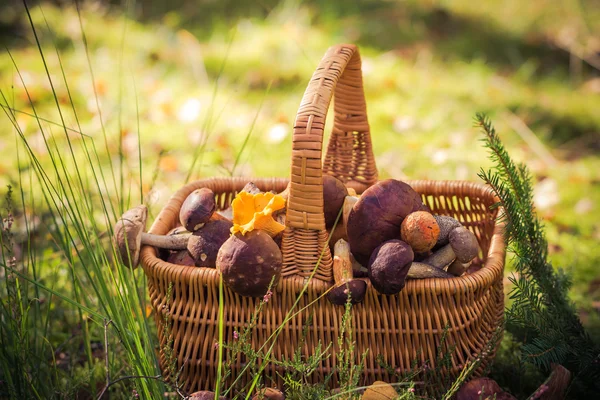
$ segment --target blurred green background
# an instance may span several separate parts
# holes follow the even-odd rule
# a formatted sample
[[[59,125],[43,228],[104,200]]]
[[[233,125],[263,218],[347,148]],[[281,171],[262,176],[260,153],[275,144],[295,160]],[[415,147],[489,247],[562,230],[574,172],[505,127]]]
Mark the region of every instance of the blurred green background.
[[[291,133],[297,108],[311,74],[328,47],[337,43],[358,43],[363,61],[364,82],[375,155],[381,178],[478,180],[477,172],[492,165],[471,120],[478,110],[489,114],[512,157],[527,164],[535,178],[537,212],[546,222],[552,262],[574,274],[572,294],[584,323],[597,338],[600,331],[600,4],[597,0],[473,1],[261,1],[173,0],[165,1],[111,2],[29,2],[31,15],[72,141],[78,146],[91,142],[98,148],[99,162],[112,189],[89,196],[122,197],[124,203],[138,204],[140,191],[155,216],[173,191],[191,179],[212,176],[288,176],[291,147]],[[0,5],[0,39],[6,48],[0,55],[0,87],[5,97],[2,106],[14,109],[30,147],[42,163],[49,163],[54,151],[44,145],[43,134],[54,139],[59,149],[66,144],[59,114],[29,20],[21,2],[11,0]],[[35,185],[19,179],[19,173],[28,170],[23,148],[8,118],[1,117],[0,131],[0,193],[9,184],[30,194],[36,191]],[[63,81],[63,70],[69,85],[70,95]],[[85,162],[84,152],[75,154]]]

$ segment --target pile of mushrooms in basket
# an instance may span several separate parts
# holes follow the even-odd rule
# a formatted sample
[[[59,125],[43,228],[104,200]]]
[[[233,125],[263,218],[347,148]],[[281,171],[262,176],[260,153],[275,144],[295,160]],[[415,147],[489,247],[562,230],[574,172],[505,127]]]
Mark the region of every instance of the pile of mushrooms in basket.
[[[406,279],[451,278],[466,273],[471,261],[477,256],[479,248],[476,236],[453,217],[431,214],[418,195],[407,183],[392,179],[384,180],[372,186],[359,196],[333,176],[325,175],[323,179],[324,209],[326,226],[330,234],[330,246],[334,256],[334,285],[327,295],[332,304],[359,303],[364,299],[368,280],[378,292],[387,295],[397,294],[403,289]],[[147,208],[141,205],[125,212],[115,226],[114,239],[121,260],[125,265],[135,268],[139,261],[139,252],[142,245],[155,245],[161,258],[170,263],[201,268],[216,268],[229,288],[242,296],[261,297],[279,281],[282,267],[281,238],[285,228],[286,210],[289,188],[280,193],[263,192],[250,181],[237,195],[227,210],[216,210],[215,195],[209,188],[198,188],[186,198],[180,210],[180,224],[165,235],[155,235],[144,232],[146,228]]]

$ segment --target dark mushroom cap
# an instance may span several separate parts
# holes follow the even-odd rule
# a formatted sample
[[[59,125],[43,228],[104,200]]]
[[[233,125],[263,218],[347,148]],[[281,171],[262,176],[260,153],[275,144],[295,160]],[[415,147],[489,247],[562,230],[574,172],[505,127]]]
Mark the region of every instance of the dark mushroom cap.
[[[265,295],[273,278],[276,286],[281,274],[282,264],[282,254],[278,246],[268,234],[260,230],[254,230],[244,235],[237,233],[229,238],[221,247],[217,255],[216,267],[222,275],[224,283],[241,296],[258,297]]]
[[[117,222],[114,227],[114,234],[113,238],[117,251],[119,257],[125,266],[132,268],[136,268],[139,262],[139,256],[141,245],[141,237],[146,228],[146,223],[148,212],[146,205],[139,205],[125,212]]]
[[[408,215],[403,221],[401,225],[401,239],[411,246],[414,252],[422,253],[431,250],[437,241],[440,231],[439,227],[435,219],[431,213],[424,211],[417,211]]]
[[[412,248],[406,243],[400,240],[395,239],[385,242],[376,248],[370,258],[368,267],[369,273],[369,277],[374,288],[383,294],[392,295],[400,292],[405,284],[406,277],[409,271],[414,258],[414,254]]]
[[[209,391],[197,391],[199,392],[192,393],[188,398],[188,400],[214,400],[215,396],[215,392]],[[219,400],[227,400],[227,398],[223,396],[219,396]]]
[[[428,209],[423,203],[419,194],[407,184],[399,180],[387,179],[372,186],[364,192],[352,209],[348,218],[347,232],[351,250],[356,259],[363,265],[367,263],[374,249],[382,243],[389,240],[399,238],[401,224],[405,217],[413,212]]]
[[[456,400],[485,400],[489,399],[504,400],[516,400],[516,398],[503,390],[493,379],[482,377],[484,378],[476,378],[462,385],[456,395]]]
[[[459,221],[452,217],[443,215],[433,215],[439,227],[440,232],[436,243],[434,248],[436,249],[445,245],[449,243],[449,235],[452,230],[463,225]]]
[[[195,261],[187,249],[182,249],[184,250],[175,251],[170,254],[166,260],[168,262],[174,264],[186,266],[195,266]]]
[[[347,189],[342,181],[330,175],[323,175],[323,187],[324,211],[326,227],[329,228],[333,226],[343,205],[345,198],[348,194]],[[339,222],[341,224],[341,217]]]
[[[181,207],[179,217],[180,215],[180,222],[187,230],[192,232],[198,229],[210,219],[216,209],[215,196],[212,190],[206,188],[202,188],[194,191],[186,198]]]
[[[335,305],[345,305],[348,299],[348,292],[350,295],[350,304],[356,304],[363,301],[366,293],[367,285],[365,281],[358,279],[354,279],[345,282],[334,288],[327,294],[327,297],[330,302]]]
[[[477,256],[479,247],[476,236],[465,227],[461,226],[456,228],[451,231],[449,236],[450,244],[458,260],[463,263],[467,263],[473,260]]]
[[[231,235],[230,231],[233,224],[231,221],[223,219],[224,220],[211,220],[202,227],[193,233],[189,240],[187,249],[192,257],[195,261],[195,265],[199,267],[206,267],[215,268],[217,256],[220,248]]]

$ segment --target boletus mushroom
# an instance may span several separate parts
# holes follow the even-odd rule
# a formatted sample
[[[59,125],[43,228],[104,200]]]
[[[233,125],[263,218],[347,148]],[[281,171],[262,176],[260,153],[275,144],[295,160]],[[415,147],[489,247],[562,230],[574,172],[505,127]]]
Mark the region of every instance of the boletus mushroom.
[[[463,226],[459,226],[451,231],[449,235],[449,244],[437,250],[430,256],[421,262],[442,269],[451,263],[456,259],[463,263],[468,263],[476,257],[479,249],[477,239],[473,233]]]
[[[198,391],[193,393],[188,397],[186,398],[189,400],[214,400],[215,398],[215,394],[217,393],[210,391]],[[227,398],[223,396],[219,396],[219,400],[227,400]]]
[[[193,232],[199,229],[212,218],[223,218],[219,214],[215,214],[216,207],[215,196],[212,190],[208,188],[199,188],[190,193],[181,206],[179,215],[181,224],[189,231]]]
[[[323,198],[324,202],[323,206],[326,228],[330,228],[334,225],[340,211],[344,203],[346,196],[348,196],[348,192],[343,182],[336,178],[330,175],[323,175],[322,179],[323,181]]]
[[[230,231],[233,225],[232,221],[226,220],[210,220],[200,229],[193,233],[188,242],[187,249],[194,260],[197,267],[204,267],[215,268],[217,256],[220,248],[223,244],[231,235]]]
[[[262,389],[256,394],[252,397],[252,400],[285,400],[285,397],[283,392],[276,388],[265,388],[263,389]]]
[[[459,221],[452,217],[443,215],[433,215],[438,225],[440,231],[438,237],[437,241],[434,247],[436,249],[445,245],[449,244],[449,235],[452,230],[463,225]]]
[[[417,211],[427,211],[427,207],[422,202],[420,195],[406,183],[391,178],[380,182],[370,187],[360,197],[350,212],[346,229],[352,253],[360,264],[366,265],[375,249],[384,242],[398,238],[402,221],[411,213]]]
[[[516,398],[503,390],[495,381],[489,378],[481,377],[483,378],[476,378],[462,385],[456,395],[456,400],[486,400],[490,399],[503,400],[516,400]]]
[[[168,262],[174,264],[186,266],[195,266],[195,261],[187,249],[183,249],[185,250],[180,250],[175,252],[171,252],[171,253],[166,260]]]
[[[428,251],[434,247],[439,237],[440,229],[434,217],[431,213],[424,211],[417,211],[410,214],[402,221],[401,228],[401,239],[410,245],[415,253],[423,253]]]
[[[258,297],[265,295],[272,281],[275,286],[281,274],[283,260],[281,251],[270,235],[260,230],[254,230],[243,235],[237,232],[223,243],[217,255],[216,268],[221,273],[224,283],[235,292],[243,296]]]
[[[375,381],[371,386],[367,387],[364,393],[361,398],[361,400],[394,400],[398,398],[398,394],[391,384],[383,381]]]
[[[353,278],[353,270],[349,245],[345,240],[341,239],[335,243],[334,249],[333,270],[335,286],[327,295],[328,300],[333,304],[338,305],[344,305],[349,300],[351,304],[356,304],[363,301],[366,293],[367,283],[362,280]]]
[[[113,242],[117,248],[117,253],[124,265],[130,268],[136,268],[139,262],[139,256],[142,245],[149,245],[164,249],[180,250],[186,249],[190,234],[184,234],[168,236],[151,234],[145,232],[148,212],[146,205],[139,205],[125,212],[115,225],[114,230]]]
[[[406,243],[397,239],[392,239],[381,244],[373,251],[368,264],[369,277],[374,288],[383,294],[390,295],[397,294],[403,289],[407,275],[414,258],[414,254],[412,248]]]

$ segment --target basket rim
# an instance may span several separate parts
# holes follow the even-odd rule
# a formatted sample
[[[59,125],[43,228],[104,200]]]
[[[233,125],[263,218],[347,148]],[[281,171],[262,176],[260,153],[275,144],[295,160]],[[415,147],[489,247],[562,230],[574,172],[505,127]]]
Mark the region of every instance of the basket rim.
[[[487,289],[503,277],[506,249],[504,234],[505,223],[496,218],[492,235],[490,241],[486,259],[481,268],[473,273],[453,278],[432,278],[407,280],[403,291],[416,294],[426,293],[464,293]],[[171,264],[159,258],[155,249],[150,246],[142,246],[140,260],[143,269],[147,276],[152,277],[156,275],[169,276],[181,284],[208,283],[218,281],[218,271],[214,268],[208,268]],[[154,221],[148,232],[156,234],[165,234],[169,230],[165,228],[164,219],[165,210],[179,210],[182,201],[176,199],[177,195],[185,197],[194,190],[199,187],[221,181],[229,181],[242,186],[249,181],[253,181],[258,185],[266,185],[285,184],[290,180],[285,178],[224,177],[203,179],[191,182],[183,186],[173,194]],[[415,188],[418,193],[422,195],[420,188],[427,186],[430,192],[451,193],[455,195],[475,190],[482,196],[494,198],[494,204],[498,200],[490,186],[478,182],[459,180],[405,180],[406,183]],[[332,284],[315,278],[306,279],[296,275],[290,276],[282,276],[276,290],[281,291],[283,280],[296,280],[300,287],[307,283],[317,290],[327,290]],[[501,213],[501,206],[497,209]]]

